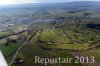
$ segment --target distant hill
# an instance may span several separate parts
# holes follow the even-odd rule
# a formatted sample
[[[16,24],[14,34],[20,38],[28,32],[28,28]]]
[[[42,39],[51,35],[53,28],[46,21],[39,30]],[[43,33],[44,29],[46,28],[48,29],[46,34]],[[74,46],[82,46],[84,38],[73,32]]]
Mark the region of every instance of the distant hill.
[[[64,3],[61,5],[70,6],[100,6],[100,2],[94,1],[75,1],[77,2],[72,2]]]
[[[61,9],[66,10],[74,10],[79,11],[77,10],[81,11],[86,10],[91,10],[89,9],[94,10],[95,9],[96,10],[100,10],[100,2],[92,1],[76,1],[78,2],[73,2],[59,3],[52,4],[44,3],[34,3],[24,4],[10,5],[4,6],[0,6],[0,14],[7,14],[8,11],[10,13],[8,14],[13,13],[14,14],[15,13],[16,15],[16,12],[19,12],[20,15],[20,12],[25,11],[26,11],[25,13],[27,13],[27,10],[29,12],[31,12],[29,11],[34,12],[35,8],[36,9],[40,10],[38,9],[43,10],[49,9],[47,10],[51,9],[49,10],[57,8],[55,9],[59,10],[63,10]]]
[[[73,2],[59,3],[52,4],[44,3],[36,3],[22,4],[13,5],[9,5],[5,6],[7,5],[3,6],[0,6],[0,9],[7,8],[25,8],[29,7],[27,8],[32,7],[38,7],[36,6],[41,7],[47,7],[50,6],[48,7],[54,6],[52,7],[56,6],[58,6],[62,7],[60,6],[65,7],[76,7],[80,6],[81,7],[88,6],[93,7],[91,6],[96,7],[100,7],[100,2],[94,1],[75,1],[77,2]]]

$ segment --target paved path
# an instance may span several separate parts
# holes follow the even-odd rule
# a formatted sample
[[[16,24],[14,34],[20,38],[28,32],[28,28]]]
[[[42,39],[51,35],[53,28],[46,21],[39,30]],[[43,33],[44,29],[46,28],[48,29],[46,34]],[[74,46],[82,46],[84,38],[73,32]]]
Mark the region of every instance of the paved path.
[[[26,44],[27,44],[27,43],[30,39],[32,37],[36,34],[38,30],[36,30],[35,33],[34,33],[28,37],[26,41],[18,48],[10,64],[8,65],[11,66],[13,64],[14,60],[15,58],[16,60],[16,57],[20,49]]]

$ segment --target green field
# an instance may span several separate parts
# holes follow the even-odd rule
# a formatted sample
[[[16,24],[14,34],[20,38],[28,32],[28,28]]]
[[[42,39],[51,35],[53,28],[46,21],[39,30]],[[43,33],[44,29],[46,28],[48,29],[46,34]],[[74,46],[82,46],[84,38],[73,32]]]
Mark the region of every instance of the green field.
[[[44,47],[48,48],[52,48],[57,49],[55,48],[62,49],[67,49],[80,50],[84,50],[88,48],[88,46],[84,44],[76,43],[77,42],[72,43],[70,39],[63,36],[65,36],[63,33],[62,36],[59,35],[52,30],[47,31],[49,30],[44,30],[40,35],[40,41],[44,42],[46,44],[42,44],[44,45]]]
[[[19,7],[20,6],[8,7],[4,9],[2,7],[0,10],[0,23],[1,25],[3,21],[4,23],[4,25],[9,24],[14,24],[14,26],[7,25],[10,26],[9,27],[8,32],[0,32],[0,49],[2,52],[7,61],[8,65],[13,59],[14,55],[20,46],[22,45],[22,47],[19,51],[16,58],[14,60],[17,58],[20,58],[25,61],[22,63],[14,64],[13,62],[12,66],[45,66],[44,64],[35,64],[34,62],[35,56],[55,58],[56,57],[64,57],[69,56],[67,57],[72,57],[73,59],[72,63],[68,63],[64,64],[63,63],[56,65],[58,64],[48,64],[47,66],[88,66],[85,64],[80,64],[82,63],[76,64],[74,62],[75,60],[74,55],[75,57],[74,52],[81,54],[79,55],[88,56],[94,56],[96,61],[100,62],[100,13],[100,9],[96,3],[94,7],[93,3],[94,5],[94,1],[92,4],[88,4],[88,2],[84,4],[81,2],[83,4],[79,4],[80,2],[76,2],[72,3],[65,3],[59,4],[61,3],[52,4],[48,4],[42,5],[44,4],[34,5],[33,7],[33,4],[26,4],[24,8],[24,4]],[[16,33],[21,31],[21,28],[29,28],[24,32],[22,33],[17,35],[18,37],[17,39],[13,40],[8,37],[4,37],[12,33]],[[23,46],[22,44],[32,35],[33,35],[27,43]],[[33,32],[37,30],[38,31],[34,36],[33,34],[35,33]],[[9,29],[13,30],[14,31],[10,31]],[[2,29],[5,27],[0,27]],[[72,54],[70,53],[73,52]],[[26,25],[28,26],[25,26]]]
[[[9,32],[0,32],[0,37],[3,37],[10,34]]]
[[[99,62],[100,62],[100,52],[92,51],[86,51],[81,53],[85,54],[84,55],[90,56],[94,56],[95,60]]]
[[[11,66],[32,66],[30,65],[34,66],[32,65],[37,66],[44,66],[44,64],[38,64],[40,63],[36,64],[35,65],[34,60],[35,56],[38,56],[46,58],[47,57],[55,57],[53,56],[58,57],[63,57],[63,58],[67,56],[69,57],[73,57],[72,58],[74,57],[66,52],[68,51],[49,51],[42,49],[37,46],[35,46],[33,42],[32,44],[31,41],[29,43],[22,47],[19,53],[20,55],[20,53],[22,54],[17,57],[22,58],[23,58],[25,62],[20,64],[14,64]],[[74,62],[75,58],[70,65],[70,63],[66,64],[61,64],[62,66],[66,66],[66,65],[70,66],[74,65],[79,66],[85,66],[85,65],[78,63],[80,64],[75,64]],[[48,66],[57,66],[54,64],[47,64],[49,65],[45,65]]]

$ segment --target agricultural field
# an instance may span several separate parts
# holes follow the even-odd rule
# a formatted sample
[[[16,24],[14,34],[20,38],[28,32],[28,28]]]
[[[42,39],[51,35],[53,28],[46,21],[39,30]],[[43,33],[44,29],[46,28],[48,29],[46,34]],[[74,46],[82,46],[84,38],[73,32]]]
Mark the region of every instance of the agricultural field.
[[[1,38],[10,34],[9,32],[0,32],[0,38]]]
[[[24,63],[20,64],[14,64],[11,66],[20,66],[25,65],[23,66],[31,65],[40,66],[44,66],[44,64],[38,64],[34,63],[34,58],[35,60],[34,56],[38,56],[46,58],[47,57],[64,57],[68,56],[69,57],[74,57],[66,52],[68,51],[63,51],[63,52],[59,50],[50,51],[46,50],[43,49],[37,46],[33,43],[32,42],[31,40],[29,43],[22,47],[17,56],[18,58],[22,58],[24,61]],[[82,63],[76,64],[74,63],[75,59],[74,59],[71,65],[70,63],[67,64],[60,64],[63,66],[69,65],[69,66],[73,65],[82,66],[87,66],[83,64],[80,64]],[[52,66],[50,65],[55,66],[56,66],[56,64],[49,64],[46,66]],[[29,50],[28,52],[26,51]],[[34,39],[34,38],[33,37],[33,39]],[[31,49],[28,49],[29,48]],[[27,60],[26,61],[26,59],[27,59]]]
[[[40,41],[47,43],[44,45],[44,47],[51,48],[66,49],[71,49],[75,50],[79,49],[80,50],[84,50],[88,48],[89,47],[83,44],[81,44],[74,42],[76,43],[71,42],[71,40],[65,37],[67,35],[61,34],[64,36],[61,36],[57,35],[54,31],[50,30],[49,31],[45,30],[41,33],[42,35],[40,37]],[[45,39],[45,37],[46,37],[46,38]],[[46,45],[46,46],[45,47],[45,45]]]
[[[13,36],[9,36],[0,40],[0,49],[7,60],[9,64],[10,63],[13,57],[16,50],[18,49],[25,39],[25,36],[21,35],[11,35]]]
[[[91,55],[94,56],[96,61],[100,62],[100,51],[98,52],[97,50],[91,51],[92,50],[88,51],[82,52],[84,55],[91,56]]]
[[[46,66],[96,66],[100,65],[100,8],[98,7],[100,3],[96,2],[73,2],[71,3],[66,3],[46,4],[22,4],[14,6],[2,7],[0,7],[0,49],[2,52],[9,66],[43,66],[46,64],[40,63],[34,63],[35,61],[35,56],[39,56],[45,58],[51,58],[60,57],[62,58],[67,56],[73,58],[72,62],[70,63],[54,63],[50,64],[49,62]],[[84,62],[87,60],[92,60],[89,58],[90,59],[83,58],[84,63],[75,63],[76,58],[75,57],[77,56],[85,57],[89,57],[93,56],[95,61],[93,64]],[[98,5],[95,4],[99,3],[98,4]],[[95,5],[95,6],[93,5],[94,3]]]

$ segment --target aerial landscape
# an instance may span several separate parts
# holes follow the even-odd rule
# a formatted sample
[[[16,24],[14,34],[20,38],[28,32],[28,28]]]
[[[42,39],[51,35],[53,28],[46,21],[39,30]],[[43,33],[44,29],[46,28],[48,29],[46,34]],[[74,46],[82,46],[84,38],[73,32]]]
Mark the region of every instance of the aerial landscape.
[[[1,0],[0,7],[0,54],[3,54],[4,57],[8,65],[9,66],[100,66],[100,1],[98,0],[71,0],[73,1],[66,0],[57,2],[58,0],[51,1],[49,0],[45,1],[41,0],[35,2],[35,0],[31,1],[32,0],[27,1],[27,0],[20,2],[22,0],[9,0],[6,2],[7,0]],[[1,56],[3,55],[0,55],[0,60],[1,58]],[[10,4],[13,3],[15,4]],[[66,57],[66,61],[65,59]]]

